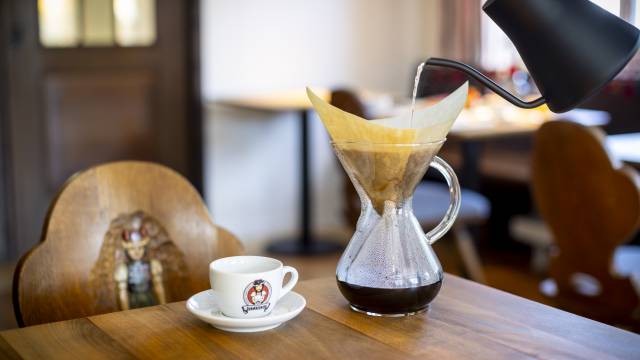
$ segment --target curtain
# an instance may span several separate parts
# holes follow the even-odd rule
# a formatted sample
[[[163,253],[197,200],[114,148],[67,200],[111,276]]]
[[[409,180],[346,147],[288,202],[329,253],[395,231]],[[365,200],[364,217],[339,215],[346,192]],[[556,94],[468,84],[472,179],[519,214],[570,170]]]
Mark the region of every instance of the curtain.
[[[483,1],[479,0],[440,0],[441,11],[442,15],[441,19],[440,44],[442,56],[448,58],[471,64],[480,64],[482,30],[481,27],[481,8]]]

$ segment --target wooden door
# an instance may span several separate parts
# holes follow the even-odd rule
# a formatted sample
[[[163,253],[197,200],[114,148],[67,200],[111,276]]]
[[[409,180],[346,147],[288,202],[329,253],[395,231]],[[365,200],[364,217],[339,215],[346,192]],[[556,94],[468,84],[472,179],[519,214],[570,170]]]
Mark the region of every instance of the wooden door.
[[[9,151],[5,157],[9,167],[4,176],[9,185],[8,195],[9,213],[14,215],[8,223],[10,257],[15,257],[23,253],[38,240],[46,210],[53,197],[69,176],[78,171],[99,163],[124,159],[147,160],[162,163],[183,174],[200,189],[201,165],[200,123],[196,75],[197,15],[197,1],[153,0],[2,0],[7,11],[3,16],[10,24],[7,65],[9,75],[8,132]]]
[[[8,217],[7,212],[8,208],[6,198],[7,200],[8,189],[6,185],[7,162],[6,160],[7,156],[8,134],[8,113],[7,109],[8,97],[8,84],[6,80],[0,82],[0,260],[7,258],[8,248],[7,240],[8,238],[8,230],[7,223]],[[0,38],[0,79],[8,79],[8,74],[7,61],[9,37],[4,34],[9,34],[8,17],[7,12],[8,8],[6,2],[0,1],[0,34],[3,34]]]

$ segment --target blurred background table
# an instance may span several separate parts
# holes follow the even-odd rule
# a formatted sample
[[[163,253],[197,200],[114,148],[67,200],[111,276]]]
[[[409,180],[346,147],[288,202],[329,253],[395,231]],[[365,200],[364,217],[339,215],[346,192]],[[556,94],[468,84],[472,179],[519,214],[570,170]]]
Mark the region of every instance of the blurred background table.
[[[575,122],[590,127],[599,127],[607,125],[610,120],[610,116],[607,112],[594,110],[578,109],[561,114],[554,114],[545,107],[538,110],[529,110],[499,105],[479,105],[469,109],[465,109],[450,131],[449,138],[460,143],[462,158],[462,165],[460,169],[460,176],[462,184],[469,188],[478,189],[480,181],[480,163],[485,144],[489,141],[511,138],[515,138],[519,136],[531,136],[539,129],[541,125],[548,121],[562,120]],[[528,167],[528,159],[522,159],[521,164]]]

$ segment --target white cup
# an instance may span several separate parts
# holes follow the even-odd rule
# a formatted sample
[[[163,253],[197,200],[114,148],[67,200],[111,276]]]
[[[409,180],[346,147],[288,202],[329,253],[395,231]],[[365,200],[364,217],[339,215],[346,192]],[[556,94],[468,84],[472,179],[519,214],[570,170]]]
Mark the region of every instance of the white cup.
[[[218,259],[209,264],[210,283],[217,300],[218,306],[224,315],[235,318],[254,318],[266,316],[272,311],[279,299],[290,291],[296,284],[298,280],[298,272],[294,267],[284,266],[282,262],[276,259],[258,256],[236,256]],[[287,272],[292,274],[291,278],[283,288],[282,283]]]

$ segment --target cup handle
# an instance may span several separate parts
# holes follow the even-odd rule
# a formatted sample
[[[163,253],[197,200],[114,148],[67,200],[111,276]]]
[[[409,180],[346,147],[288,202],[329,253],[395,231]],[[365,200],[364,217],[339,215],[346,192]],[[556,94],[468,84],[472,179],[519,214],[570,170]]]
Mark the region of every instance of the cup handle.
[[[427,240],[430,245],[434,243],[447,233],[454,223],[459,211],[461,203],[461,192],[459,183],[455,173],[448,163],[447,163],[441,158],[436,155],[430,165],[432,167],[441,173],[445,179],[449,187],[450,203],[447,211],[444,217],[436,227],[430,231],[426,233]]]
[[[287,284],[282,287],[282,292],[281,290],[280,298],[281,298],[293,289],[293,287],[297,284],[298,280],[298,273],[296,269],[290,266],[284,266],[283,269],[283,280],[287,273],[291,273],[292,277],[291,278],[287,283]]]

